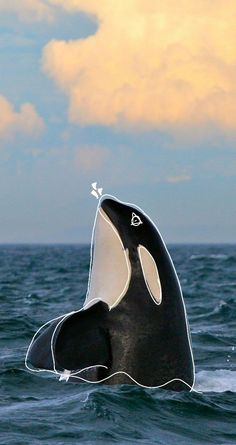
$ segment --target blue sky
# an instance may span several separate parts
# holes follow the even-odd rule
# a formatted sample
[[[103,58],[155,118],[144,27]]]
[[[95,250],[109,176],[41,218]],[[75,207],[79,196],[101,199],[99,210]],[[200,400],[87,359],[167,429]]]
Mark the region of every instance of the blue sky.
[[[216,114],[197,124],[194,113],[189,120],[182,116],[178,125],[166,114],[160,118],[158,112],[158,105],[153,98],[153,120],[152,115],[152,98],[146,104],[146,97],[149,93],[150,77],[149,68],[140,71],[145,79],[144,96],[136,103],[137,91],[133,92],[139,79],[130,75],[129,82],[123,81],[122,86],[126,92],[114,100],[113,89],[117,71],[119,89],[124,72],[107,67],[107,86],[102,69],[96,60],[101,54],[100,44],[105,52],[109,41],[102,43],[96,35],[100,25],[99,11],[95,7],[93,16],[80,11],[81,7],[78,0],[78,11],[68,10],[53,5],[53,20],[35,15],[42,2],[35,1],[35,10],[28,16],[22,15],[16,7],[9,10],[0,3],[1,14],[0,23],[0,94],[3,98],[0,122],[0,242],[50,242],[89,242],[97,203],[90,194],[92,182],[97,181],[106,193],[112,194],[125,201],[133,202],[144,209],[158,226],[167,242],[236,242],[236,214],[235,207],[236,173],[235,138],[233,123]],[[78,42],[78,58],[84,59],[84,66],[75,66],[70,54],[72,42]],[[62,48],[61,63],[58,57],[56,44],[59,40],[66,43]],[[90,59],[86,59],[88,52],[83,53],[82,43],[92,45]],[[112,63],[119,62],[118,53],[122,48],[113,44],[112,54],[117,57]],[[142,66],[142,50],[136,62]],[[31,105],[22,112],[21,106],[26,103]],[[152,82],[155,82],[155,70],[152,66]],[[77,77],[71,80],[71,73],[75,71]],[[54,71],[62,67],[62,74]],[[9,114],[9,120],[4,121],[4,116]],[[183,103],[187,93],[183,90]],[[117,102],[121,108],[116,112]],[[111,114],[108,108],[111,99]],[[143,61],[148,60],[145,52]],[[126,97],[131,100],[127,106]],[[98,89],[102,95],[96,96]],[[6,108],[6,100],[11,109]]]

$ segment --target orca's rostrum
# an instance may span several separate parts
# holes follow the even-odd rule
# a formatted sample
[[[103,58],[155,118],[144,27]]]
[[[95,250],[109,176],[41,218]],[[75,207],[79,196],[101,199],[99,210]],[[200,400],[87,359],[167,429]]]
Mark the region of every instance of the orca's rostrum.
[[[33,371],[47,370],[59,374],[61,378],[94,383],[119,384],[138,384],[145,387],[160,387],[178,391],[192,389],[194,382],[194,364],[185,307],[179,281],[172,261],[161,235],[152,221],[141,209],[132,204],[122,202],[112,196],[104,195],[98,205],[93,231],[91,247],[91,261],[87,294],[84,305],[81,309],[57,318],[43,325],[33,338],[26,354],[26,366]]]

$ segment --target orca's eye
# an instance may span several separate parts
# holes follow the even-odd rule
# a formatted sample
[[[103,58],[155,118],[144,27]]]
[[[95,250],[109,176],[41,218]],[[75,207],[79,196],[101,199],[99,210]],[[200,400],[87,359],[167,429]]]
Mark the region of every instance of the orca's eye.
[[[137,216],[134,212],[132,213],[131,224],[133,226],[138,226],[143,223],[138,215]]]

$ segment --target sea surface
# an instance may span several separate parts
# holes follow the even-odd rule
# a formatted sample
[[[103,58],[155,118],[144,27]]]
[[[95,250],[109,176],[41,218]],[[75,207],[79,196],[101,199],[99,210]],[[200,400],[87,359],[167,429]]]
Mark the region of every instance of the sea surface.
[[[161,389],[144,389],[133,385],[113,386],[86,384],[76,384],[59,380],[56,376],[46,373],[31,373],[24,366],[25,353],[35,331],[48,320],[81,307],[86,293],[90,257],[89,246],[73,245],[69,246],[55,245],[36,246],[2,245],[0,249],[0,380],[0,444],[8,445],[121,444],[205,445],[210,444],[236,444],[236,245],[170,245],[169,250],[174,261],[183,290],[191,332],[196,370],[195,391],[178,393]]]

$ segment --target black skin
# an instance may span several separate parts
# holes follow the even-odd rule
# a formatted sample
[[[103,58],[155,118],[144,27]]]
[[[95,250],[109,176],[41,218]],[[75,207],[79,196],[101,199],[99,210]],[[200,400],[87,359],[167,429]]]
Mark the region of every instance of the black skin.
[[[178,391],[189,390],[193,383],[194,373],[190,347],[187,334],[188,330],[180,288],[174,268],[161,238],[152,222],[138,209],[113,199],[104,199],[100,205],[118,231],[124,247],[128,249],[131,266],[131,279],[127,292],[119,304],[110,311],[105,303],[99,302],[93,306],[69,317],[61,326],[55,336],[55,356],[58,371],[64,369],[77,370],[91,365],[104,364],[109,369],[99,368],[80,373],[81,377],[96,381],[107,377],[118,371],[124,371],[140,384],[149,387],[166,385],[162,388]],[[162,301],[160,305],[156,305],[152,299],[146,286],[138,254],[138,247],[141,243],[150,253],[156,262],[162,289]],[[29,360],[34,366],[44,368],[43,363],[51,364],[49,358],[45,359],[45,349],[52,335],[50,326],[36,341],[30,352]],[[130,378],[123,374],[118,374],[106,380],[105,384],[130,384],[134,383]],[[132,211],[141,218],[142,224],[135,227],[131,225]],[[183,380],[186,384],[178,380],[167,384],[165,383],[176,378]]]

